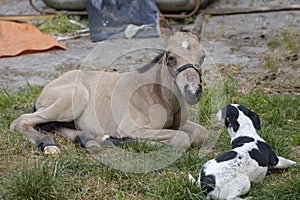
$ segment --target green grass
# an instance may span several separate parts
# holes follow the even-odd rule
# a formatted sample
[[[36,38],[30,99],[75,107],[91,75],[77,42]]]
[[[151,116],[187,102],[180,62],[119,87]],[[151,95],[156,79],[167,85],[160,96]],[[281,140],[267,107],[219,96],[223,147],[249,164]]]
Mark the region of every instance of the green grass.
[[[68,20],[72,20],[82,24],[82,25],[87,26],[88,26],[88,24],[87,20],[80,20],[80,18],[76,16],[68,16],[64,14],[60,13],[58,13],[54,18],[53,20],[46,21],[43,23],[39,25],[37,25],[37,28],[42,32],[48,34],[65,34],[72,33],[72,31],[74,31],[82,29],[80,25],[70,23]]]
[[[296,31],[292,29],[286,29],[281,32],[279,36],[276,37],[271,39],[267,42],[267,46],[272,49],[275,49],[279,47],[283,47],[283,49],[284,49],[291,52],[292,53],[298,53],[299,47],[300,49],[299,42],[299,37]]]
[[[266,69],[273,70],[277,70],[280,68],[288,66],[294,66],[296,69],[299,65],[299,60],[300,62],[299,56],[300,48],[299,41],[300,43],[299,36],[299,35],[293,28],[284,30],[277,36],[268,40],[266,44],[271,50],[272,51],[264,56],[263,55],[264,66]]]
[[[4,91],[0,92],[0,138],[1,142],[0,149],[0,199],[116,199],[120,200],[135,199],[175,199],[204,199],[201,190],[188,181],[188,172],[197,177],[203,163],[230,148],[230,139],[224,127],[215,147],[205,156],[199,155],[199,151],[195,149],[190,149],[174,162],[162,169],[140,173],[127,173],[109,167],[103,164],[96,158],[83,149],[72,144],[67,140],[58,136],[54,136],[63,153],[56,156],[46,156],[41,153],[24,138],[17,133],[9,131],[9,125],[11,121],[23,113],[31,111],[32,104],[42,89],[28,85],[25,90],[12,94]],[[237,83],[230,77],[222,84],[222,92],[218,88],[212,89],[206,88],[199,105],[190,109],[191,117],[194,121],[200,122],[206,126],[210,125],[209,119],[216,111],[215,102],[219,101],[223,106],[228,103],[240,103],[256,111],[262,119],[263,126],[259,134],[268,141],[276,152],[283,156],[299,161],[298,153],[293,148],[300,145],[299,133],[300,129],[300,107],[299,94],[287,94],[269,95],[258,89],[242,95],[235,89]],[[249,194],[255,199],[286,199],[297,200],[300,195],[300,166],[294,166],[285,170],[271,170],[262,184],[253,184]],[[144,144],[131,146],[123,146],[124,150],[146,154],[159,148],[148,147]]]
[[[280,42],[277,38],[273,38],[271,39],[267,42],[267,46],[272,49],[276,49],[275,48],[280,46],[281,43]]]
[[[278,61],[275,56],[265,56],[265,68],[270,70],[274,70],[279,68],[279,64]]]
[[[282,32],[282,38],[283,42],[290,51],[293,52],[297,53],[300,47],[299,48],[299,44],[296,38],[300,37],[296,34],[296,33],[292,31],[287,31],[287,30]]]
[[[59,178],[61,178],[55,162],[49,164],[48,162],[43,163],[39,162],[35,162],[33,167],[28,168],[24,168],[17,172],[11,174],[6,178],[4,180],[3,189],[4,187],[3,197],[10,199],[21,199],[19,200],[28,199],[67,199],[62,191],[60,184]]]

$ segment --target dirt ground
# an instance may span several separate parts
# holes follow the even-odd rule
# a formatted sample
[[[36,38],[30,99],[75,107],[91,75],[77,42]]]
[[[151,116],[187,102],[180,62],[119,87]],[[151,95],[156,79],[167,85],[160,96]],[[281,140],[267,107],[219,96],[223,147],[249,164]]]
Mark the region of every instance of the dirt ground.
[[[207,16],[203,30],[202,42],[206,51],[207,57],[203,66],[207,80],[216,74],[214,73],[224,72],[232,74],[234,78],[238,79],[242,90],[247,91],[257,86],[264,84],[265,90],[272,93],[277,92],[285,92],[300,93],[299,74],[299,67],[290,66],[288,62],[282,62],[284,63],[274,69],[266,69],[264,66],[264,60],[265,56],[270,54],[276,59],[281,56],[288,58],[291,54],[279,51],[275,54],[267,45],[269,40],[280,37],[282,31],[292,31],[298,37],[297,41],[299,41],[300,25],[300,11],[283,11],[281,12],[275,12],[217,16]],[[22,55],[14,57],[10,57],[0,58],[0,90],[15,91],[23,87],[28,82],[33,85],[44,85],[66,70],[78,68],[83,68],[91,65],[91,63],[103,66],[111,60],[125,53],[130,49],[148,47],[162,48],[163,42],[159,38],[137,39],[128,39],[108,40],[103,42],[95,43],[91,42],[89,37],[81,37],[81,38],[62,41],[69,48],[65,51],[61,50],[54,50],[38,53]],[[242,0],[224,1],[216,0],[206,9],[221,8],[225,8],[256,7],[273,5],[296,4],[300,2],[295,0],[290,0],[282,2],[278,0],[266,0],[252,1]],[[39,14],[33,10],[27,0],[0,0],[0,15]],[[34,0],[35,4],[39,7],[44,7],[42,0]],[[299,64],[299,52],[293,57]]]

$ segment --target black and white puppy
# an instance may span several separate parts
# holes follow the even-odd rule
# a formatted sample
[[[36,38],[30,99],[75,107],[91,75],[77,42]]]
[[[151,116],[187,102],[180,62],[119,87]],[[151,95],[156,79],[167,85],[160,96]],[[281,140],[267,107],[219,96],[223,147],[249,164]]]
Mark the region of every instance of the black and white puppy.
[[[283,169],[297,163],[276,155],[268,143],[263,140],[256,132],[256,129],[261,129],[261,124],[259,116],[256,113],[241,105],[235,104],[231,104],[218,111],[217,116],[218,120],[228,128],[228,132],[231,137],[232,150],[226,152],[214,159],[210,160],[204,164],[199,174],[197,185],[207,192],[208,197],[215,199],[241,199],[239,196],[249,193],[250,188],[250,182],[262,182],[269,168]],[[196,181],[190,174],[189,177],[190,181]]]

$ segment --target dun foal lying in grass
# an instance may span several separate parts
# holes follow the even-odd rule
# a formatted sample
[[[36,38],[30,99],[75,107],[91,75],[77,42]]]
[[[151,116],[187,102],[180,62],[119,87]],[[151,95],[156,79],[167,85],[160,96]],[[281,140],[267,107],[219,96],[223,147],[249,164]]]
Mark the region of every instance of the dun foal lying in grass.
[[[93,153],[101,151],[101,143],[106,139],[119,137],[165,143],[177,150],[183,151],[192,146],[200,147],[206,135],[205,128],[188,120],[188,115],[185,103],[195,104],[199,101],[202,91],[200,66],[204,60],[205,55],[200,43],[200,36],[202,28],[202,16],[199,16],[191,30],[174,32],[163,19],[159,18],[159,30],[166,43],[166,50],[162,51],[152,62],[134,71],[125,73],[75,70],[68,72],[46,85],[35,103],[35,112],[30,114],[24,114],[12,122],[10,128],[17,131],[28,139],[42,151],[46,153],[59,153],[60,151],[53,139],[49,136],[43,134],[36,129],[37,126],[43,127],[43,125],[55,124],[56,133],[68,138],[75,143],[79,143]]]

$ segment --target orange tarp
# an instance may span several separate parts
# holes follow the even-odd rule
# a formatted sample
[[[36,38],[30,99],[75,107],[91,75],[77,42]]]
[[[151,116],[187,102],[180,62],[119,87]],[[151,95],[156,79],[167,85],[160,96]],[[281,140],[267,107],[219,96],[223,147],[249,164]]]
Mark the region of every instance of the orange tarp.
[[[18,55],[22,53],[27,53],[41,51],[50,49],[54,47],[58,47],[66,50],[67,48],[65,45],[60,43],[54,39],[52,37],[41,32],[34,26],[28,23],[24,22],[21,23],[8,21],[0,21],[0,57],[9,56],[14,56]]]

